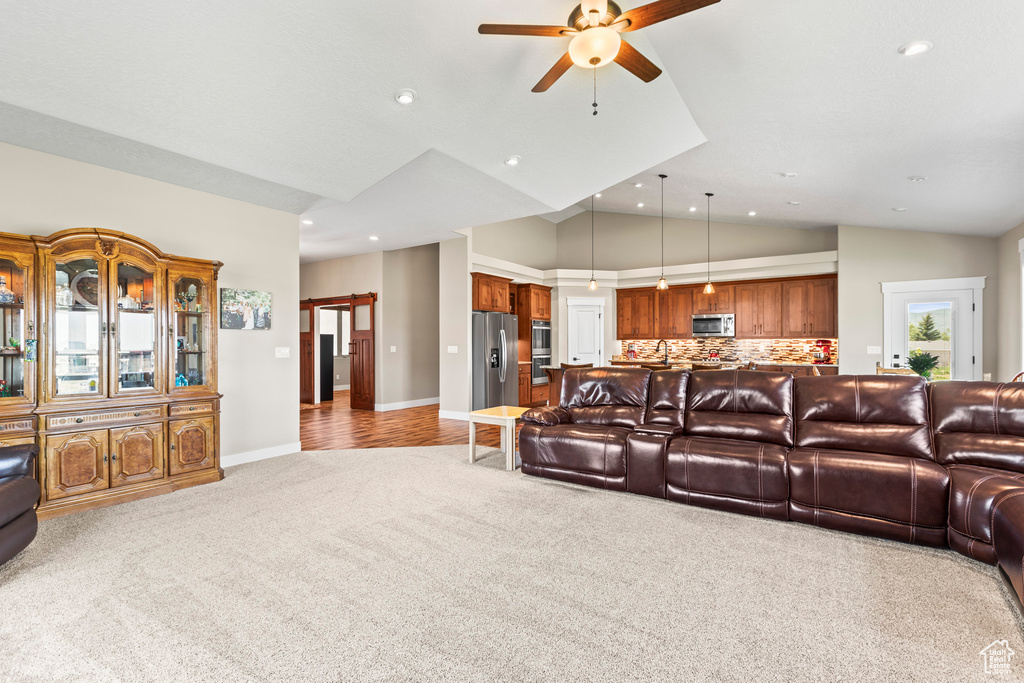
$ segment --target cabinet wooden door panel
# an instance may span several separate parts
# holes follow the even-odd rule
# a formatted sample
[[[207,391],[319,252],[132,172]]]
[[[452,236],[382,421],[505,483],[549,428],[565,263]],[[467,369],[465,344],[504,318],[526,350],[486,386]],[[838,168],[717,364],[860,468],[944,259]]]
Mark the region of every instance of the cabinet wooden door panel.
[[[657,289],[636,290],[635,294],[635,305],[633,310],[636,329],[636,336],[640,339],[650,339],[655,336],[654,321],[655,300]]]
[[[163,428],[161,424],[151,424],[110,430],[111,453],[110,458],[110,486],[115,487],[164,477],[164,445]]]
[[[633,339],[635,334],[635,329],[633,321],[634,295],[626,290],[617,290],[616,301],[617,331],[616,335],[618,340]]]
[[[775,338],[781,336],[782,326],[782,284],[778,282],[758,284],[758,297],[757,301],[759,313],[758,318],[758,336],[764,338]]]
[[[808,281],[810,308],[810,313],[808,321],[808,332],[811,336],[833,338],[837,336],[836,310],[836,280],[830,278],[826,279]]]
[[[169,426],[170,445],[169,456],[169,470],[172,475],[214,467],[215,462],[214,437],[214,418],[201,418],[199,419],[170,421]]]
[[[683,339],[692,337],[692,288],[684,287],[675,287],[664,291],[660,292],[657,320],[658,339]]]
[[[730,285],[716,285],[714,294],[705,294],[702,287],[693,288],[692,304],[693,314],[730,313],[734,313],[734,287]]]
[[[751,284],[749,285],[739,285],[735,287],[735,333],[737,338],[753,338],[759,336],[758,331],[760,323],[758,300],[758,285]]]
[[[804,337],[808,335],[807,328],[807,315],[809,308],[808,294],[809,292],[806,281],[797,281],[795,282],[784,282],[782,289],[782,334],[786,337]]]
[[[528,406],[531,402],[531,367],[523,365],[519,369],[518,383],[519,401],[519,406]]]
[[[46,438],[46,500],[51,500],[108,489],[108,439],[106,429],[51,437]]]

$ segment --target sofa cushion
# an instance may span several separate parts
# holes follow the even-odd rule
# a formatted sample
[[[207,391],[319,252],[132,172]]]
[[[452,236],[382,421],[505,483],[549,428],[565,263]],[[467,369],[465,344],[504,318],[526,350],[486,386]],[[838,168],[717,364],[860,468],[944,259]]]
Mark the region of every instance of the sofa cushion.
[[[990,564],[996,564],[996,556],[993,548],[991,527],[994,511],[999,502],[1009,495],[1024,491],[1024,474],[981,467],[962,465],[952,465],[947,468],[950,474],[949,542],[951,547],[965,555]]]
[[[38,524],[35,510],[29,509],[0,528],[0,564],[5,563],[27,547],[36,536]]]
[[[736,370],[694,373],[690,378],[685,429],[688,435],[764,442],[788,446],[793,446],[793,376],[788,373]]]
[[[650,383],[649,397],[645,423],[650,424],[658,424],[684,428],[688,385],[691,375],[689,370],[660,370],[652,373]]]
[[[548,426],[525,424],[520,431],[520,452],[523,472],[608,488],[625,489],[626,464],[626,440],[631,431],[625,428],[599,425],[567,424]],[[583,477],[570,476],[574,473]]]
[[[667,448],[665,469],[666,497],[681,502],[754,515],[784,519],[788,518],[788,483],[786,469],[786,448],[775,444],[715,438],[689,437],[674,438]]]
[[[587,368],[567,370],[563,376],[562,393],[562,407],[568,411],[574,423],[583,424],[626,427],[630,428],[644,422],[651,371],[637,368]]]
[[[789,453],[790,519],[840,530],[941,547],[945,547],[949,488],[949,475],[944,467],[926,460],[877,453],[797,448]]]
[[[838,375],[798,377],[795,391],[796,447],[879,453],[933,460],[926,385],[924,378],[898,375],[863,376]]]
[[[40,486],[34,478],[26,476],[11,477],[0,480],[0,528],[34,507],[40,496]]]
[[[971,464],[1024,473],[1024,383],[1003,384],[991,382],[950,381],[935,383],[930,387],[930,396],[936,455],[937,461],[943,464]]]

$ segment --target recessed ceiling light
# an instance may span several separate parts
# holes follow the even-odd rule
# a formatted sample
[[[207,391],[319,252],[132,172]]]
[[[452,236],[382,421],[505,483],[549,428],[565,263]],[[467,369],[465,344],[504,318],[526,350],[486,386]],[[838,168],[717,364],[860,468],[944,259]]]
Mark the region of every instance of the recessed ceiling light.
[[[505,159],[505,164],[509,166],[516,166],[520,161],[520,157],[517,155],[512,155]]]
[[[790,178],[797,177],[798,174],[793,172],[786,172],[781,175],[785,178]]]
[[[395,94],[395,99],[399,104],[408,105],[414,102],[416,98],[416,92],[410,89],[404,89]]]
[[[789,201],[788,204],[793,206],[797,206],[801,205],[801,202],[797,201]]]
[[[379,239],[379,237],[375,235],[372,235],[368,238],[372,241],[378,241]]]
[[[925,53],[933,47],[932,43],[925,41],[911,41],[901,46],[898,50],[899,53],[906,56],[913,56]]]
[[[693,206],[692,205],[689,209],[690,212],[695,212],[697,211],[697,207]]]
[[[911,176],[907,178],[909,181],[917,183],[926,181],[928,177],[920,176]]]
[[[749,213],[748,211],[748,216],[754,216],[756,215],[756,211],[750,211]]]
[[[639,188],[643,187],[643,183],[642,182],[638,182],[634,184],[634,187]]]
[[[902,212],[906,212],[908,209],[904,207],[900,207],[896,208],[892,208],[891,211],[900,213]]]
[[[602,194],[601,193],[597,193],[593,196],[595,196],[595,198],[601,198],[602,196]]]
[[[644,207],[644,203],[640,202],[642,203],[638,203],[637,206],[638,208],[642,208]]]
[[[300,222],[304,225],[313,225],[315,221],[308,219],[304,219]]]

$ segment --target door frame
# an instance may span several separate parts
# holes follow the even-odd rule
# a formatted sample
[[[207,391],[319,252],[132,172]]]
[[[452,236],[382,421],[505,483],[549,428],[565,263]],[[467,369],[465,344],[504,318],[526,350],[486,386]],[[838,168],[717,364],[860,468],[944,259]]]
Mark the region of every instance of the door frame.
[[[316,372],[314,335],[318,335],[318,328],[316,324],[316,308],[325,306],[344,305],[354,306],[358,300],[359,305],[370,305],[370,323],[371,347],[375,342],[375,305],[378,295],[372,291],[364,294],[353,294],[342,296],[319,298],[311,298],[299,301],[300,317],[305,310],[309,318],[309,332],[300,332],[300,403],[316,403],[315,378]],[[370,363],[370,385],[375,389],[375,364]],[[355,316],[350,313],[350,326],[354,328]],[[302,354],[307,354],[310,358],[302,358]],[[352,377],[350,372],[350,387],[352,383]],[[310,394],[305,394],[307,386]],[[308,397],[310,401],[303,400]]]
[[[973,345],[972,354],[974,358],[971,376],[972,380],[981,380],[983,375],[983,330],[984,326],[983,293],[985,286],[986,276],[974,277],[890,282],[881,282],[883,297],[883,359],[887,361],[891,360],[894,344],[893,342],[895,331],[892,321],[893,307],[893,295],[940,291],[973,290]]]
[[[600,359],[600,363],[605,363],[608,355],[604,351],[606,344],[606,326],[607,322],[606,309],[608,301],[605,297],[566,297],[567,310],[565,321],[566,339],[565,358],[569,359],[569,341],[571,313],[572,308],[579,306],[600,306],[601,333],[600,344],[601,348]]]

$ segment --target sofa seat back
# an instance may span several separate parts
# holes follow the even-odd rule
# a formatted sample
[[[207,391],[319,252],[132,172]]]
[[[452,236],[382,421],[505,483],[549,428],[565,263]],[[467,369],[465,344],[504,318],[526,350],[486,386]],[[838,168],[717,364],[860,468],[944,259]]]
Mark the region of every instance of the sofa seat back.
[[[688,390],[691,374],[689,370],[659,370],[652,373],[650,383],[649,396],[645,424],[656,424],[684,428]]]
[[[794,444],[794,415],[793,392],[794,378],[790,373],[736,370],[732,371],[707,371],[695,373],[690,377],[686,409],[685,432],[689,436],[743,440],[774,444],[790,447]]]
[[[561,405],[569,414],[573,423],[631,428],[643,423],[646,413],[651,371],[637,368],[586,368],[567,370],[563,376]]]
[[[930,388],[930,396],[936,457],[943,465],[976,465],[1024,474],[1024,383],[1003,384],[991,382],[950,381],[934,383]]]
[[[899,375],[837,375],[797,378],[795,391],[796,445],[802,448],[864,452],[933,460],[926,385],[924,378]]]

